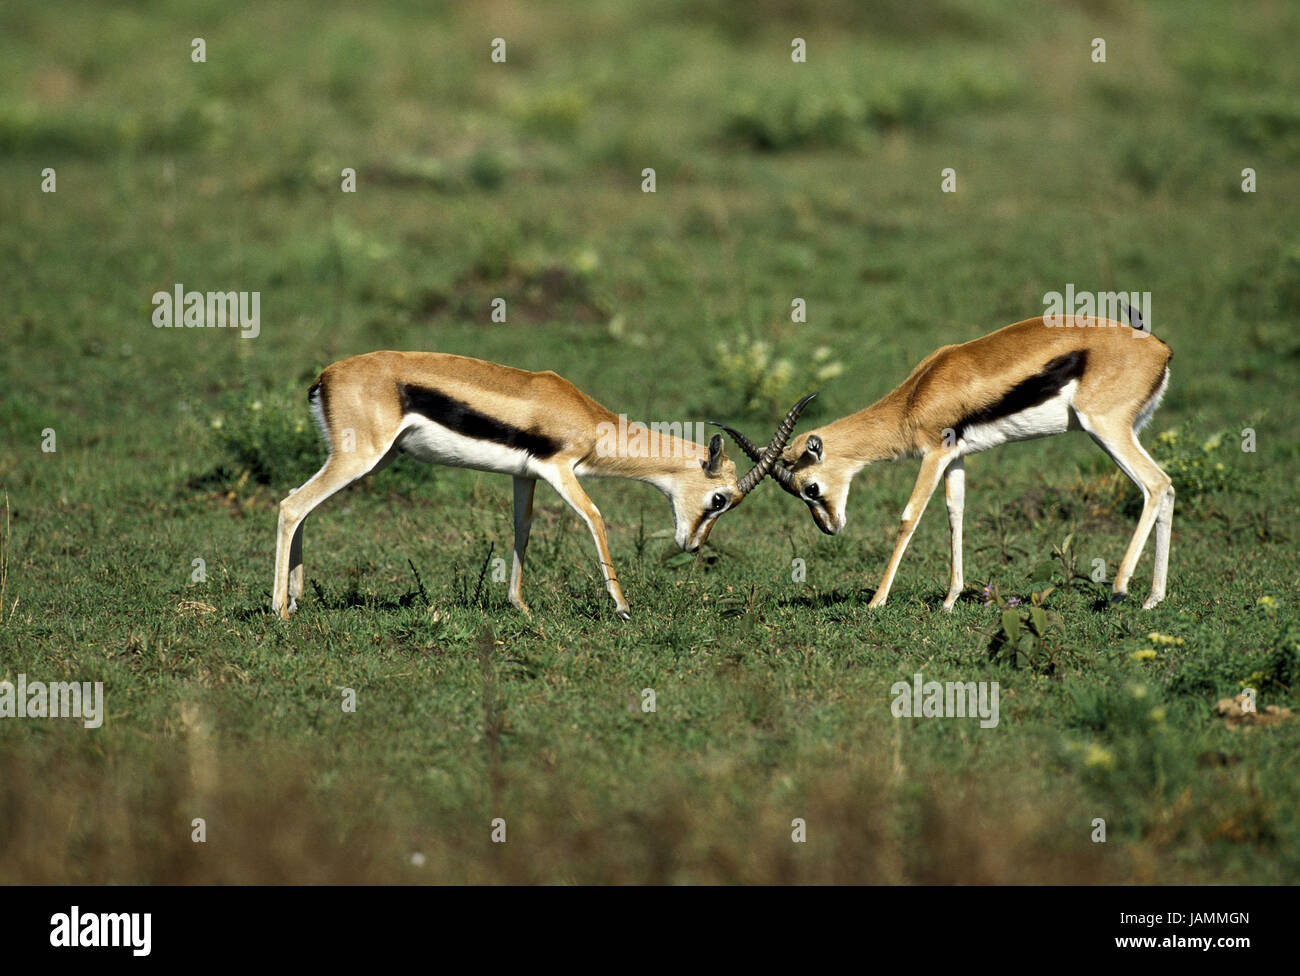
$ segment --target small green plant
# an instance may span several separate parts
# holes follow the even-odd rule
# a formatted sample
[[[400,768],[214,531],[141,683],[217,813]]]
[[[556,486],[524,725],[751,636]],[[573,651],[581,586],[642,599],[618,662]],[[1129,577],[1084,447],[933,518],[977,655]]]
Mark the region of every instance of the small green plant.
[[[1179,505],[1218,492],[1247,489],[1249,485],[1242,471],[1229,462],[1234,451],[1224,449],[1238,443],[1236,433],[1224,427],[1203,440],[1188,431],[1185,423],[1160,432],[1150,443],[1150,455],[1172,480]],[[1118,513],[1127,518],[1138,518],[1143,506],[1142,495],[1123,474],[1102,459],[1091,461],[1085,471],[1095,472],[1081,481],[1077,491],[1088,508],[1096,513]]]
[[[1022,604],[1017,598],[1003,599],[997,584],[991,584],[986,589],[1000,613],[1000,627],[992,636],[989,647],[989,656],[992,661],[1009,665],[1014,668],[1028,668],[1045,675],[1057,674],[1075,654],[1059,643],[1064,627],[1060,614],[1043,609],[1045,602],[1056,587],[1049,587],[1031,594],[1029,605]]]
[[[730,134],[760,150],[778,151],[814,145],[852,146],[864,140],[868,113],[866,104],[852,93],[795,92],[782,96],[747,97],[735,109],[729,122]]]
[[[956,54],[927,64],[924,70],[888,56],[875,58],[871,72],[824,73],[810,74],[795,82],[742,94],[728,116],[728,130],[733,137],[759,150],[781,151],[820,146],[861,149],[875,132],[904,128],[921,128],[974,107],[996,103],[1006,98],[1016,83],[1015,71],[1002,63]]]
[[[1271,595],[1258,597],[1256,608],[1248,615],[1256,626],[1247,638],[1230,636],[1218,628],[1206,627],[1187,647],[1176,646],[1169,667],[1171,674],[1168,687],[1171,694],[1208,700],[1235,695],[1247,686],[1285,701],[1293,697],[1300,682],[1300,623],[1293,609]],[[1168,639],[1157,633],[1147,636],[1155,644],[1168,643]]]
[[[1229,430],[1222,429],[1202,441],[1189,435],[1179,426],[1161,432],[1155,439],[1152,448],[1153,458],[1171,478],[1180,502],[1199,497],[1210,493],[1240,488],[1242,480],[1239,472],[1222,459],[1220,454],[1225,442],[1233,443]],[[1140,500],[1133,499],[1133,507],[1140,507]]]
[[[217,414],[210,421],[211,434],[229,475],[238,478],[246,473],[257,483],[285,487],[295,486],[306,480],[322,464],[326,451],[301,388],[270,391],[255,395],[233,394],[228,396]]]
[[[841,363],[832,359],[832,350],[822,345],[813,351],[811,367],[803,371],[797,369],[791,359],[775,355],[771,344],[742,334],[732,342],[718,342],[715,369],[718,384],[738,398],[735,409],[740,413],[767,420],[781,418],[794,400],[840,374],[844,368]]]
[[[1242,678],[1241,685],[1262,691],[1269,690],[1286,694],[1293,693],[1300,682],[1300,624],[1292,614],[1284,613],[1280,615],[1278,601],[1273,596],[1263,596],[1258,599],[1258,609],[1277,625],[1268,653],[1261,665]]]
[[[1274,642],[1276,650],[1276,660],[1286,664],[1279,663],[1279,673],[1285,677],[1285,685],[1293,689],[1300,680],[1300,624],[1294,614],[1294,610],[1279,615],[1279,601],[1271,595],[1260,596],[1257,602],[1260,611],[1277,623],[1278,628]]]
[[[1054,583],[1068,589],[1077,581],[1092,582],[1090,576],[1078,570],[1078,556],[1072,547],[1074,533],[1070,532],[1060,544],[1053,544],[1050,556],[1037,562],[1030,576],[1032,582],[1038,584]]]

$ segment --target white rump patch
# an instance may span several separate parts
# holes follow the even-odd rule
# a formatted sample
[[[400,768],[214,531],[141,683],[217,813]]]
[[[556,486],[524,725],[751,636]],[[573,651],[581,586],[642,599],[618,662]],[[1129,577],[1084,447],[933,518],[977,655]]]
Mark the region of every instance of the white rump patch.
[[[1160,403],[1166,390],[1169,379],[1169,369],[1166,365],[1161,383],[1153,395],[1142,408],[1134,422],[1134,431],[1139,432],[1144,428],[1154,414]]]
[[[332,452],[333,446],[329,430],[323,410],[321,396],[321,387],[317,386],[309,395],[309,404],[319,429],[328,449]]]

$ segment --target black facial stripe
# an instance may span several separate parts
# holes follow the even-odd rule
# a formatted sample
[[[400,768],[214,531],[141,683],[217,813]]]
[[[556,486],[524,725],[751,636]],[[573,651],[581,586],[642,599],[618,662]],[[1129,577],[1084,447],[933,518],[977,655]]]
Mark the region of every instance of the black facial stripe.
[[[470,438],[489,441],[522,450],[539,459],[549,458],[560,450],[561,443],[536,431],[525,431],[478,412],[466,404],[436,390],[412,385],[399,384],[398,388],[404,412],[417,413],[432,421]]]
[[[1020,382],[997,401],[990,405],[967,415],[957,424],[955,431],[958,438],[962,437],[967,429],[973,426],[992,422],[1021,412],[1041,404],[1057,394],[1066,384],[1081,377],[1087,365],[1087,350],[1078,350],[1055,358],[1046,364],[1041,372]]]
[[[688,543],[692,542],[698,534],[700,530],[709,518],[709,513],[705,513],[694,523],[688,532],[686,538]]]

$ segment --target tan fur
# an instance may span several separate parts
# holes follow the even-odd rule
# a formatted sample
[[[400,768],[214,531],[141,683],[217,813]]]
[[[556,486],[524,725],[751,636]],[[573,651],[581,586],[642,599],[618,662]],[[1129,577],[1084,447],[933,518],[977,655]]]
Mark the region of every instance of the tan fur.
[[[324,369],[318,380],[324,424],[332,453],[321,471],[281,502],[272,610],[287,618],[303,591],[301,546],[303,521],[316,506],[343,488],[386,464],[397,450],[408,423],[399,394],[401,384],[431,388],[507,425],[560,442],[559,452],[536,463],[532,473],[514,473],[515,544],[509,596],[512,603],[527,612],[522,596],[522,564],[529,536],[536,479],[546,479],[587,524],[597,548],[603,579],[621,617],[629,611],[611,561],[602,515],[578,483],[578,475],[630,478],[656,485],[672,500],[679,544],[691,552],[703,545],[718,517],[741,500],[734,463],[723,454],[712,471],[702,467],[706,447],[661,435],[659,458],[598,455],[598,424],[618,422],[618,417],[554,372],[530,372],[466,357],[438,353],[380,351],[341,360]],[[721,510],[707,504],[721,493],[728,502]],[[348,431],[354,449],[341,449]]]
[[[329,426],[341,429],[349,427],[383,437],[401,421],[401,408],[395,389],[397,383],[432,387],[492,417],[524,430],[540,430],[579,451],[588,440],[594,447],[596,423],[618,419],[614,414],[552,371],[532,372],[462,356],[441,353],[378,351],[341,360],[322,370],[319,380],[326,392]]]
[[[1170,481],[1138,444],[1134,425],[1159,390],[1172,353],[1161,340],[1116,322],[1049,327],[1041,317],[1016,323],[968,343],[943,347],[926,357],[897,388],[866,409],[792,439],[782,457],[793,478],[786,490],[804,499],[820,529],[833,535],[843,528],[849,482],[866,465],[915,455],[922,459],[921,471],[905,512],[893,556],[871,606],[883,606],[909,539],[939,481],[946,476],[953,549],[950,588],[943,607],[950,610],[961,589],[961,512],[964,501],[964,470],[959,463],[964,453],[944,439],[966,417],[995,403],[1020,382],[1039,373],[1047,362],[1076,350],[1087,350],[1088,358],[1072,400],[1078,423],[1098,442],[1145,494],[1144,512],[1114,581],[1115,598],[1122,598],[1151,527],[1158,529],[1156,567],[1149,607],[1163,599],[1174,495]],[[823,446],[821,461],[807,453],[809,438],[820,438]],[[811,483],[818,484],[818,499],[804,497]]]

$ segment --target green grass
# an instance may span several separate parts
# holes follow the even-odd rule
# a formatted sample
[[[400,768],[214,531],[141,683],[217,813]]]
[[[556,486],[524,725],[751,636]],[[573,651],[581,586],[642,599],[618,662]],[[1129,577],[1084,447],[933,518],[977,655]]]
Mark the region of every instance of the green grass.
[[[0,882],[1287,882],[1300,881],[1300,722],[1229,731],[1211,707],[1249,684],[1265,705],[1297,708],[1296,425],[1300,88],[1296,8],[1283,4],[1151,3],[825,3],[813,18],[774,0],[729,4],[377,6],[47,3],[0,12],[0,484],[8,499],[0,615],[0,679],[103,680],[109,716],[98,731],[71,721],[0,720]],[[1135,492],[1087,439],[1072,434],[969,459],[965,597],[945,615],[947,525],[937,500],[916,534],[886,609],[869,612],[916,462],[865,471],[854,485],[846,533],[828,539],[772,484],[719,524],[699,559],[674,555],[667,504],[646,486],[593,482],[634,619],[615,620],[585,527],[543,486],[524,585],[533,618],[511,611],[490,560],[509,555],[511,490],[505,477],[399,463],[320,508],[305,527],[307,596],[288,625],[268,614],[277,502],[323,459],[304,396],[316,372],[334,359],[378,348],[434,349],[560,373],[614,410],[647,420],[722,419],[761,430],[775,405],[819,386],[804,429],[862,407],[891,388],[930,350],[1033,315],[1069,281],[1082,290],[1151,290],[1154,328],[1176,351],[1169,395],[1143,439],[1179,473],[1169,599],[1144,614],[1149,550],[1123,607],[1099,610],[1107,586],[1087,578],[1095,558],[1114,570],[1133,529]],[[261,334],[152,328],[150,296],[179,282],[192,289],[261,291]],[[1000,724],[892,718],[890,685],[920,672],[928,679],[1000,682]],[[1054,584],[1045,608],[1060,617],[1043,654],[990,656],[1002,616],[979,593],[985,582],[1021,599]],[[758,341],[789,373],[762,391],[721,353]],[[794,36],[808,40],[809,63],[790,62]],[[356,168],[358,193],[339,192],[342,168]],[[508,299],[508,323],[489,320],[493,297]],[[658,193],[640,192],[642,168],[657,169]],[[1096,36],[1108,39],[1107,64],[1088,60]],[[495,36],[508,39],[505,65],[487,57]],[[489,842],[494,817],[506,818],[508,843]],[[39,192],[43,168],[57,170],[57,194]],[[958,192],[939,192],[944,167],[957,170]],[[189,61],[195,36],[207,40],[207,64]],[[807,324],[790,322],[793,298],[807,300]],[[1258,193],[1240,192],[1243,168],[1257,171]],[[807,821],[807,844],[790,842],[793,818]],[[207,844],[191,843],[193,818],[207,821]],[[1095,817],[1107,820],[1107,843],[1090,841]]]

